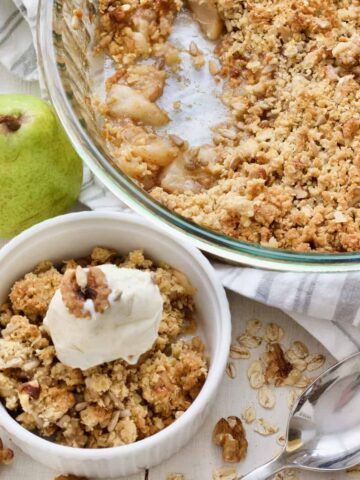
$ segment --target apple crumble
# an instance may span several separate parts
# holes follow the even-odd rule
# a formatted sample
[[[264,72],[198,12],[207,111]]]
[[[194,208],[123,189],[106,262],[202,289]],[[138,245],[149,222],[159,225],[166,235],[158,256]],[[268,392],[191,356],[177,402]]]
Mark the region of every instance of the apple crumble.
[[[360,250],[360,87],[360,0],[189,0],[183,3],[179,0],[100,0],[100,17],[98,31],[98,49],[103,49],[113,58],[117,71],[107,82],[107,98],[102,108],[104,123],[103,132],[115,165],[131,177],[155,199],[168,208],[204,226],[237,239],[272,247],[300,251],[351,252]],[[207,38],[216,41],[215,52],[220,63],[220,68],[211,60],[206,68],[223,84],[222,101],[228,108],[228,115],[212,130],[212,143],[207,145],[191,145],[177,136],[168,134],[157,128],[170,122],[169,116],[156,102],[161,95],[168,75],[181,74],[179,54],[168,38],[180,8],[189,8]],[[205,68],[202,60],[193,68]],[[190,54],[196,50],[192,44]]]
[[[208,368],[203,344],[199,337],[179,338],[187,334],[194,333],[196,328],[194,297],[195,292],[185,275],[165,264],[156,265],[139,250],[131,252],[125,257],[112,250],[97,246],[87,258],[66,261],[60,266],[47,261],[42,263],[12,286],[7,302],[0,309],[0,397],[8,411],[25,428],[58,443],[74,447],[96,448],[111,447],[131,443],[154,434],[174,422],[191,404],[198,394],[206,379]],[[123,268],[150,272],[154,283],[159,289],[163,302],[162,317],[156,342],[151,349],[142,355],[136,364],[130,364],[123,360],[115,360],[84,370],[70,367],[60,362],[48,330],[43,322],[51,300],[59,286],[64,285],[63,280],[74,272],[78,273],[77,267],[90,268],[94,277],[99,265],[104,263]],[[88,287],[93,298],[102,300],[101,275]],[[68,298],[75,301],[75,293]],[[77,300],[82,297],[79,289]]]

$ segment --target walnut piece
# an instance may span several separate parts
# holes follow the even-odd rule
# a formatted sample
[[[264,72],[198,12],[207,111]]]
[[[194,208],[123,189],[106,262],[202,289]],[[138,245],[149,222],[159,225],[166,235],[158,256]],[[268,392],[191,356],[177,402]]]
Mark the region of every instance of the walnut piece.
[[[90,318],[90,312],[84,310],[84,307],[86,300],[90,299],[93,301],[95,312],[102,313],[110,306],[108,298],[112,290],[108,287],[105,275],[98,267],[90,267],[87,273],[87,282],[83,284],[82,282],[83,278],[80,279],[78,267],[75,271],[71,269],[66,271],[61,282],[60,287],[62,298],[68,310],[78,318]],[[80,266],[80,271],[85,273],[81,268]]]
[[[278,386],[282,384],[284,380],[288,377],[293,368],[291,364],[285,359],[284,353],[279,343],[268,344],[267,350],[268,351],[264,353],[263,358],[265,365],[265,375],[266,383],[271,384]]]
[[[246,456],[248,444],[244,428],[240,419],[235,416],[230,416],[226,419],[222,418],[217,422],[213,431],[213,440],[215,444],[222,447],[223,460],[227,462],[239,462]]]

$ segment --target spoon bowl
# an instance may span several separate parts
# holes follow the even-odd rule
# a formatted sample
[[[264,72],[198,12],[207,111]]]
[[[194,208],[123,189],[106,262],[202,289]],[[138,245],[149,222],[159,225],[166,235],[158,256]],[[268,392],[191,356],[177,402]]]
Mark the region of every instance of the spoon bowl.
[[[288,468],[295,468],[320,472],[345,470],[360,463],[360,352],[338,363],[326,371],[311,384],[300,397],[288,422],[286,446],[280,455],[267,464],[244,476],[242,480],[266,480],[276,473]]]

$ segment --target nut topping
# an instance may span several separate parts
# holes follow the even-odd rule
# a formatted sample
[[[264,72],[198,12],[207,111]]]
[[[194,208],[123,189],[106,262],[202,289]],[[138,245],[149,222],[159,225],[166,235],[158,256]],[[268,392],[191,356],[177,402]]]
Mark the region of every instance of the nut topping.
[[[227,462],[240,462],[245,456],[247,452],[248,443],[246,439],[245,431],[241,421],[237,416],[231,416],[226,419],[222,418],[217,422],[213,432],[213,440],[215,444],[222,447],[223,453],[223,460]]]
[[[28,394],[32,399],[36,400],[39,398],[41,389],[40,388],[39,382],[37,380],[33,380],[31,381],[23,384],[19,387],[19,391]]]
[[[108,287],[104,273],[98,267],[90,267],[87,274],[87,278],[85,278],[85,271],[78,266],[76,270],[68,269],[64,275],[60,287],[61,294],[64,302],[69,311],[79,318],[90,318],[90,313],[84,310],[85,302],[89,299],[93,301],[95,311],[102,314],[109,306],[108,298],[112,290]]]

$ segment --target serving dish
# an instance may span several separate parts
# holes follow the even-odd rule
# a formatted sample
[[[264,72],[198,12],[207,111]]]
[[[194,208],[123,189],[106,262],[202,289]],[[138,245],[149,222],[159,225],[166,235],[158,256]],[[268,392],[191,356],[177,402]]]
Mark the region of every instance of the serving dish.
[[[99,130],[96,113],[87,99],[100,87],[104,66],[99,58],[93,58],[92,51],[94,40],[96,4],[79,0],[69,1],[56,0],[52,2],[42,2],[39,9],[38,38],[41,65],[49,95],[70,138],[87,165],[109,190],[139,213],[146,216],[168,231],[175,231],[182,237],[190,238],[196,246],[218,257],[235,263],[278,270],[331,272],[358,270],[360,266],[360,253],[303,253],[269,248],[236,240],[200,226],[172,212],[155,201],[127,176],[114,168]],[[81,20],[74,29],[73,8],[84,12]]]
[[[186,274],[192,281],[197,290],[195,300],[198,312],[200,335],[203,339],[210,358],[210,365],[208,377],[200,393],[189,409],[170,426],[150,437],[132,444],[117,447],[101,449],[85,449],[62,446],[41,438],[26,430],[10,416],[3,406],[0,406],[0,425],[7,431],[14,442],[26,453],[39,462],[59,471],[98,478],[113,477],[134,473],[162,462],[177,451],[188,442],[203,422],[210,408],[223,377],[229,350],[231,330],[230,314],[225,292],[210,265],[203,255],[193,247],[167,236],[144,221],[125,214],[113,214],[93,212],[81,212],[67,215],[46,221],[22,233],[3,248],[0,253],[2,280],[0,288],[0,300],[4,300],[11,285],[26,272],[31,270],[37,263],[45,258],[58,262],[65,258],[82,255],[96,245],[104,245],[125,252],[135,248],[143,248],[150,257],[157,261],[165,261]]]

